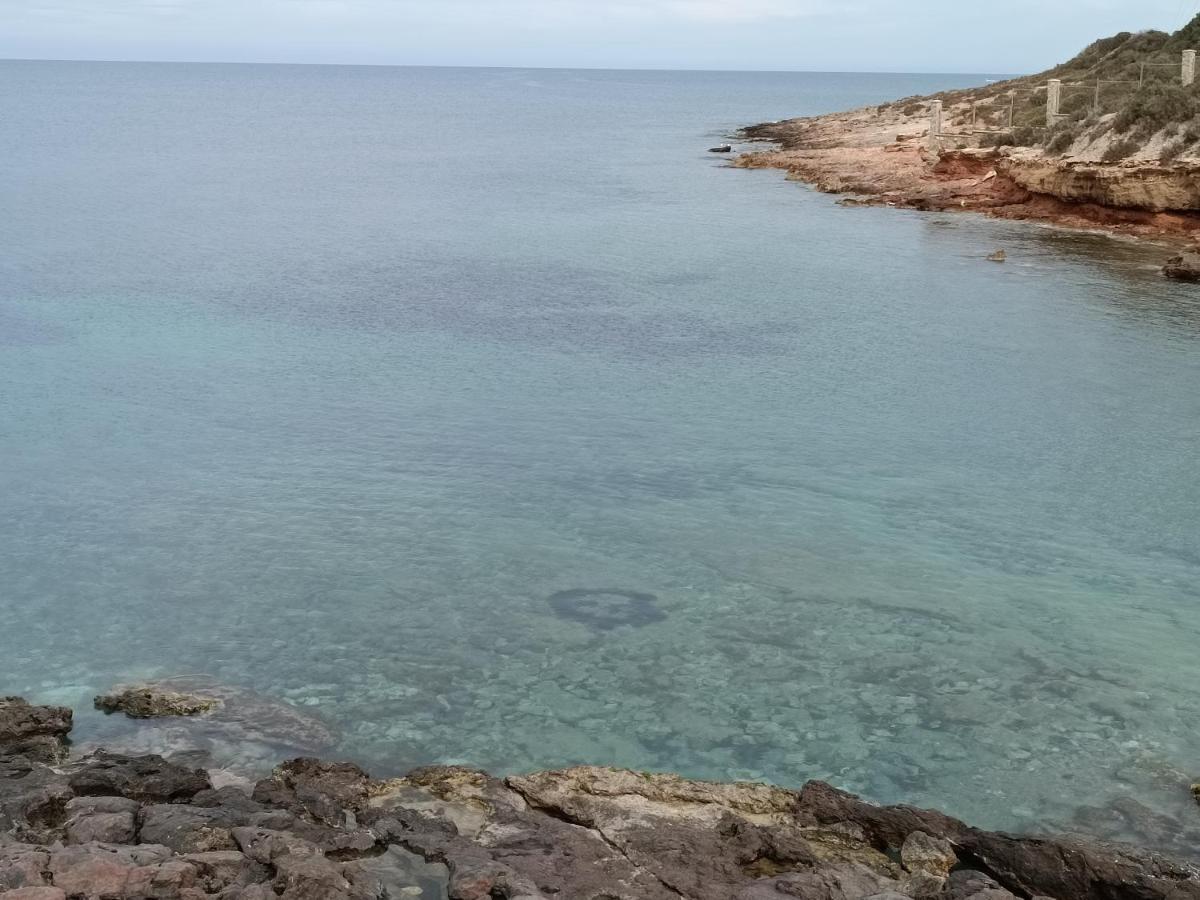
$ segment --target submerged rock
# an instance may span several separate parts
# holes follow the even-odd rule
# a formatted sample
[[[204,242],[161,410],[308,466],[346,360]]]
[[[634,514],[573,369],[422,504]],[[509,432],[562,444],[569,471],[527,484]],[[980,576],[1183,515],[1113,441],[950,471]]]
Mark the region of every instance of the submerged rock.
[[[657,599],[653,594],[611,589],[572,589],[555,593],[548,598],[549,604],[560,617],[582,623],[597,630],[606,631],[625,625],[639,627],[662,621],[667,617],[656,605]]]
[[[178,692],[152,683],[129,686],[119,686],[108,694],[97,696],[94,700],[95,707],[107,713],[121,712],[132,718],[151,718],[181,716],[194,716],[211,711],[219,706],[221,702],[218,698]]]
[[[994,262],[1005,262],[1007,258],[1006,250],[1000,249],[988,255],[987,260]]]
[[[247,776],[259,777],[280,759],[299,754],[321,754],[337,744],[337,735],[329,725],[315,715],[249,689],[225,684],[204,676],[186,676],[141,683],[130,689],[118,688],[96,701],[114,698],[120,703],[116,708],[138,718],[138,729],[117,737],[107,739],[104,745],[135,753],[155,753],[167,756],[189,751],[207,751]],[[131,709],[167,718],[146,718],[127,711]],[[194,708],[194,712],[166,712]],[[207,709],[195,709],[203,704]]]

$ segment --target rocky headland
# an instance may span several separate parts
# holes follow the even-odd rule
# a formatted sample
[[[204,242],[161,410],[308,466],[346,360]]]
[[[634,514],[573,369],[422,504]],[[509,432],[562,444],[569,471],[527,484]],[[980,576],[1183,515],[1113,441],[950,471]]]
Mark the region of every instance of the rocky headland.
[[[1200,129],[1200,89],[1180,74],[1181,59],[1200,44],[1200,16],[1174,34],[1159,32],[1125,33],[1096,42],[1077,56],[1045,73],[927,97],[912,97],[857,110],[750,126],[739,137],[775,145],[770,149],[740,154],[730,165],[743,168],[775,168],[822,191],[848,195],[845,202],[937,211],[973,211],[996,217],[1160,239],[1184,250],[1182,262],[1165,274],[1191,281],[1200,271]],[[1061,95],[1060,113],[1052,114],[1049,84]]]
[[[747,169],[772,168],[785,170],[789,178],[812,185],[823,192],[848,195],[848,202],[931,211],[979,212],[997,218],[1043,222],[1066,227],[1101,230],[1138,237],[1157,238],[1191,247],[1200,239],[1200,163],[1185,161],[1169,164],[1134,161],[1110,164],[1053,158],[1037,151],[1009,148],[931,147],[920,121],[897,110],[867,109],[745,128],[744,138],[777,144],[773,149],[744,153],[730,164]]]
[[[7,900],[202,900],[442,898],[461,900],[758,900],[789,897],[810,900],[1003,900],[1044,897],[1060,900],[1195,900],[1200,897],[1200,868],[1195,861],[1079,837],[1023,837],[977,829],[941,813],[905,806],[879,807],[818,781],[795,791],[759,784],[718,784],[616,769],[584,767],[503,778],[460,767],[423,767],[397,779],[377,780],[353,764],[302,758],[283,763],[257,782],[197,767],[189,755],[71,753],[72,710],[0,699],[0,898]],[[207,715],[222,697],[133,687],[97,699],[97,704],[136,717]]]

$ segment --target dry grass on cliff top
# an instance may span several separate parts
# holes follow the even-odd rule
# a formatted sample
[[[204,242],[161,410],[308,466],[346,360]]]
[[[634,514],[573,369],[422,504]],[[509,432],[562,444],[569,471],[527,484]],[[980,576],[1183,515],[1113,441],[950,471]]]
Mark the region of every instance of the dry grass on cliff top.
[[[947,131],[959,131],[975,129],[992,129],[995,133],[975,138],[982,144],[1040,147],[1046,154],[1084,160],[1115,162],[1127,159],[1156,159],[1167,161],[1200,155],[1200,83],[1184,88],[1180,80],[1181,53],[1186,49],[1200,49],[1200,14],[1173,35],[1158,31],[1123,33],[1094,42],[1076,57],[1043,73],[927,97],[911,97],[878,107],[880,112],[897,112],[914,119],[925,117],[929,99],[942,99],[946,107]],[[1054,77],[1063,81],[1062,110],[1064,117],[1052,130],[1045,127],[1046,83]],[[1098,107],[1096,84],[1100,82]],[[1012,127],[1008,128],[1011,105]]]

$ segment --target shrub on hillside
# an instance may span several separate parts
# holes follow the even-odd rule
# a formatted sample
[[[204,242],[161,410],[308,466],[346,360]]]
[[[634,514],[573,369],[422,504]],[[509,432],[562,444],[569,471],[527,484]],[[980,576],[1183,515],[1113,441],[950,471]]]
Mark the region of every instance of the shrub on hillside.
[[[1189,145],[1187,141],[1183,139],[1179,139],[1165,144],[1160,153],[1160,160],[1164,162],[1174,162],[1180,158]]]
[[[1064,128],[1059,130],[1052,135],[1047,142],[1045,148],[1049,154],[1058,155],[1066,152],[1074,143],[1077,138],[1076,132],[1072,129],[1068,128]]]
[[[1115,163],[1128,159],[1140,150],[1142,146],[1141,142],[1133,137],[1126,137],[1115,140],[1107,149],[1102,156],[1102,161],[1106,163]]]
[[[1186,122],[1200,114],[1200,95],[1194,88],[1186,88],[1179,84],[1149,83],[1140,88],[1114,119],[1114,128],[1119,133],[1133,132],[1137,137],[1146,138],[1173,123]]]
[[[1012,132],[1015,144],[1019,146],[1032,146],[1038,142],[1039,136],[1039,130],[1032,127],[1017,127]]]

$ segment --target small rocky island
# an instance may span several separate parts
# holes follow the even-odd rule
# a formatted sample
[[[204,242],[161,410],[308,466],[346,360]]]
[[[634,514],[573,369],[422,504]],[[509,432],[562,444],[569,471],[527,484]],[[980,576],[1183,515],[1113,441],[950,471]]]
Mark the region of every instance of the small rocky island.
[[[0,698],[0,898],[7,900],[269,900],[398,900],[404,898],[487,900],[977,900],[1046,897],[1065,900],[1199,900],[1200,865],[1151,852],[1074,837],[1020,837],[976,829],[941,813],[904,806],[879,807],[821,782],[810,782],[797,792],[760,784],[714,784],[624,770],[586,767],[502,778],[459,767],[428,767],[391,780],[375,780],[354,764],[299,757],[255,783],[195,766],[187,755],[128,755],[98,750],[77,757],[68,753],[73,711]],[[138,717],[205,715],[220,698],[137,686],[96,699],[98,705]]]

